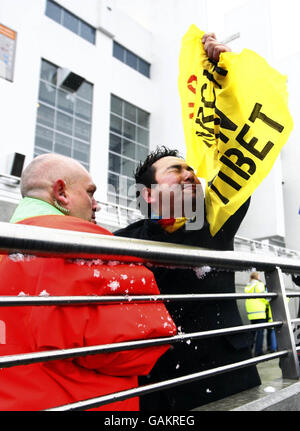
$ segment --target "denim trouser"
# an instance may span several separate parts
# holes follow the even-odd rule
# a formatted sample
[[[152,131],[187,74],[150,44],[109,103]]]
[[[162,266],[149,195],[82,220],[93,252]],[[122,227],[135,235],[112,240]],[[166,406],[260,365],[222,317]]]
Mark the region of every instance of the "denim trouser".
[[[255,340],[255,349],[254,353],[256,357],[256,355],[261,355],[263,352],[263,346],[264,330],[266,329],[258,329],[255,334],[254,332],[253,339],[253,345]],[[268,350],[272,351],[273,352],[277,350],[277,343],[276,336],[274,328],[269,328],[271,329],[267,329],[267,340]],[[252,324],[265,323],[268,321],[265,319],[257,319],[251,321]]]

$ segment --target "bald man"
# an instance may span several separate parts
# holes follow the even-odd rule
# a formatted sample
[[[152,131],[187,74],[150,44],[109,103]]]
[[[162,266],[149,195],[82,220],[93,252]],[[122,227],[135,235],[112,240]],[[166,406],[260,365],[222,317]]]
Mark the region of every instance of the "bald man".
[[[9,355],[57,349],[66,349],[176,335],[176,327],[164,305],[148,303],[132,303],[66,305],[52,306],[0,307],[0,328],[1,332],[0,355]],[[138,386],[138,376],[148,374],[160,356],[168,350],[169,345],[107,353],[6,368],[1,370],[0,400],[0,411],[41,410],[130,389]],[[139,259],[123,256],[120,263],[120,256],[109,256],[115,263],[110,265],[107,257],[99,255],[99,259],[65,259],[57,257],[45,258],[31,256],[30,259],[4,255],[0,263],[0,295],[20,295],[37,296],[46,294],[52,296],[155,295],[160,294],[152,272],[144,267]],[[55,154],[45,154],[35,158],[24,171],[21,180],[22,199],[13,216],[11,222],[28,225],[108,235],[113,235],[95,223],[95,212],[98,207],[94,194],[96,187],[86,169],[73,159]],[[104,410],[139,410],[139,398],[135,397],[108,404],[95,409]]]
[[[24,171],[21,178],[21,193],[23,198],[12,217],[11,222],[14,223],[31,216],[40,215],[58,215],[65,214],[96,223],[95,218],[95,213],[99,208],[97,201],[94,198],[96,187],[90,175],[87,171],[80,163],[73,159],[57,154],[50,153],[36,157],[27,167]]]

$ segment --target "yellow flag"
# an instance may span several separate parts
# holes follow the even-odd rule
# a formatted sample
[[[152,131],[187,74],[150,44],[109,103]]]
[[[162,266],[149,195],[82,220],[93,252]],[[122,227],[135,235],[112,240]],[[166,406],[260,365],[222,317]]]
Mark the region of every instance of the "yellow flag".
[[[287,99],[286,78],[273,68],[259,55],[245,48],[240,54],[230,52],[222,53],[217,64],[208,59],[201,41],[204,33],[193,24],[183,38],[179,61],[179,77],[178,82],[182,108],[183,125],[187,150],[187,162],[195,169],[198,176],[206,179],[208,185],[205,198],[207,218],[210,225],[210,232],[214,236],[228,219],[249,197],[270,171],[281,149],[286,142],[293,126],[292,119],[288,109]]]

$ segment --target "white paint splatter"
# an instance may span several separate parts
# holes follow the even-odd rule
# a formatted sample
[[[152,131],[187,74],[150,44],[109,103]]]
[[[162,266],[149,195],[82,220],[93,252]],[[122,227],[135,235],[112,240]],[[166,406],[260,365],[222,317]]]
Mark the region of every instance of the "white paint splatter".
[[[272,393],[276,391],[276,389],[275,388],[271,386],[268,386],[264,388],[264,392]]]
[[[39,296],[46,297],[50,296],[50,295],[46,290],[42,290],[44,291],[40,292]]]
[[[205,277],[207,273],[209,273],[212,269],[212,268],[208,266],[205,266],[201,267],[195,267],[194,270],[195,273],[198,278],[201,279]]]
[[[118,281],[113,281],[109,283],[108,286],[109,287],[110,287],[112,291],[115,291],[120,285]]]
[[[11,260],[15,262],[25,261],[29,261],[36,258],[36,256],[30,255],[25,255],[21,253],[12,253],[14,254],[9,254],[8,257]]]
[[[120,264],[120,262],[118,261],[108,261],[108,265],[111,266],[115,266]]]
[[[100,271],[96,270],[95,268],[94,271],[94,277],[99,278],[100,276]]]

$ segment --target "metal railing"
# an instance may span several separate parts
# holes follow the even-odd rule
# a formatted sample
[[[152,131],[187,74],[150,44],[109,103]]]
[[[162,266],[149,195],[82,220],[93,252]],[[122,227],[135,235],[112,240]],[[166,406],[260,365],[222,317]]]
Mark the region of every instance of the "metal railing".
[[[286,293],[282,274],[300,274],[300,260],[275,256],[227,251],[208,250],[195,247],[86,233],[6,223],[0,223],[0,253],[5,254],[37,256],[88,259],[99,258],[99,255],[111,255],[114,260],[117,255],[120,262],[123,256],[139,257],[142,262],[152,265],[162,265],[170,267],[193,268],[208,265],[216,270],[247,271],[255,267],[257,271],[264,271],[268,293],[260,294],[244,294],[240,293],[216,294],[113,296],[52,296],[48,297],[34,296],[0,296],[0,306],[31,306],[74,304],[97,304],[122,302],[169,301],[181,301],[242,300],[255,297],[272,298],[272,312],[274,321],[270,323],[246,325],[228,328],[184,334],[179,334],[175,336],[86,347],[9,355],[0,357],[0,369],[8,367],[109,352],[176,343],[186,340],[207,338],[252,331],[256,329],[272,327],[276,328],[278,352],[251,358],[247,360],[169,380],[119,392],[99,397],[49,409],[50,411],[67,410],[80,410],[94,408],[110,403],[198,380],[280,357],[283,378],[299,379],[299,367],[297,353],[300,349],[295,344],[292,325],[298,323],[300,319],[291,319],[286,297],[300,297],[300,291]]]
[[[100,211],[96,213],[96,219],[99,224],[103,226],[107,226],[108,229],[113,231],[119,229],[143,218],[143,216],[139,210],[133,207],[123,206],[113,202],[98,200],[98,203],[101,209]],[[242,251],[246,251],[263,254],[271,254],[279,256],[283,256],[300,259],[300,251],[290,249],[271,244],[266,241],[257,240],[246,238],[236,235],[234,241],[235,249]],[[0,192],[2,199],[8,203],[13,203],[16,207],[21,198],[20,190],[20,178],[5,174],[0,174]],[[8,185],[10,189],[17,188],[14,192],[8,191]],[[6,186],[5,190],[1,189],[2,182]],[[7,221],[0,219],[0,221]]]

